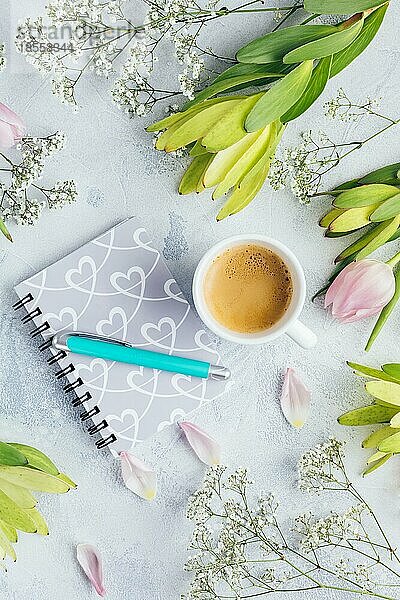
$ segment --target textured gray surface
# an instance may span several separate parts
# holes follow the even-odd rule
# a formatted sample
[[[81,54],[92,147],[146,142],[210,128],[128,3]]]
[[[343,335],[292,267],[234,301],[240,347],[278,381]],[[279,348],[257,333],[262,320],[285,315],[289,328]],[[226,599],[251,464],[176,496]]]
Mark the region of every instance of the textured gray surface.
[[[46,539],[25,535],[17,547],[18,562],[0,577],[0,595],[3,600],[91,599],[95,595],[75,564],[74,549],[77,542],[88,541],[98,546],[104,555],[106,584],[109,600],[173,600],[186,588],[187,576],[182,570],[191,526],[184,516],[186,500],[203,476],[204,468],[189,451],[177,430],[166,431],[140,448],[140,456],[159,471],[159,494],[152,504],[141,502],[122,486],[117,466],[106,452],[96,451],[45,363],[17,317],[10,310],[12,286],[128,215],[138,215],[157,243],[188,299],[193,271],[202,253],[219,238],[240,232],[261,232],[278,238],[296,252],[305,269],[309,293],[302,319],[320,335],[319,347],[306,353],[285,339],[266,347],[243,348],[220,342],[220,351],[235,377],[226,398],[198,412],[195,420],[221,442],[225,463],[248,466],[258,486],[276,491],[289,515],[296,513],[294,498],[309,508],[310,500],[294,494],[296,460],[303,450],[335,433],[348,441],[348,452],[355,478],[396,538],[399,513],[397,460],[364,482],[359,475],[366,455],[359,450],[360,432],[339,429],[335,419],[340,412],[362,401],[363,391],[343,362],[349,359],[377,364],[399,359],[399,321],[396,315],[367,358],[361,351],[372,323],[362,322],[353,326],[337,326],[309,298],[324,280],[341,241],[325,241],[316,223],[326,199],[308,207],[298,205],[288,192],[275,193],[266,186],[245,212],[216,225],[216,208],[207,195],[181,198],[176,193],[180,167],[173,158],[156,153],[141,121],[129,121],[110,101],[107,82],[96,79],[88,80],[81,91],[81,110],[75,115],[52,98],[48,88],[35,72],[15,73],[11,68],[0,75],[2,99],[23,115],[31,132],[44,133],[60,128],[68,134],[67,146],[47,168],[46,177],[75,177],[81,193],[77,204],[58,212],[46,213],[36,229],[13,228],[14,246],[0,240],[1,285],[0,326],[1,367],[0,376],[1,438],[23,440],[41,447],[79,483],[79,490],[60,497],[41,497],[40,504],[49,521],[51,535]],[[358,61],[329,84],[323,98],[286,133],[284,145],[295,141],[300,130],[324,128],[339,142],[374,132],[374,122],[369,119],[356,124],[328,123],[323,116],[322,104],[342,85],[352,98],[383,96],[382,109],[396,117],[399,104],[398,68],[399,56],[398,31],[399,1],[394,0],[377,39]],[[282,418],[277,400],[282,372],[289,365],[299,370],[312,391],[312,414],[303,431],[292,431]],[[343,163],[326,184],[341,181],[398,159],[398,131],[392,130],[384,139],[378,139]],[[264,29],[268,19],[256,16],[217,25],[220,48],[226,53]],[[7,21],[2,19],[0,39],[9,39]],[[328,513],[331,503],[318,501],[320,513]],[[26,11],[42,2],[25,2]],[[298,594],[299,600],[311,597]]]

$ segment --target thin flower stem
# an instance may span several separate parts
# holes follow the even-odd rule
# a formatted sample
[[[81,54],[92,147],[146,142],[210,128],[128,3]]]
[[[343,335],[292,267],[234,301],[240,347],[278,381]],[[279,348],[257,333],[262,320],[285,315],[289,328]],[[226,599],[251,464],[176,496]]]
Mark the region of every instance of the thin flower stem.
[[[387,261],[387,264],[393,268],[397,265],[400,260],[400,251],[395,255],[391,258],[391,259]]]

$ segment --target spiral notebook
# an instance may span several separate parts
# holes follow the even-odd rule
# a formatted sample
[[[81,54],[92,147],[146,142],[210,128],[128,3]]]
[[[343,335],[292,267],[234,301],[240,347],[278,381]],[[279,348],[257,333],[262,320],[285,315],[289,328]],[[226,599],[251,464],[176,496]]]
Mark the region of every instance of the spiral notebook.
[[[146,231],[135,218],[130,218],[15,287],[19,300],[14,306],[17,311],[24,311],[23,322],[30,326],[31,336],[42,340],[39,349],[50,352],[49,364],[59,363],[56,378],[66,378],[64,390],[80,413],[82,421],[91,421],[88,433],[97,436],[97,448],[109,446],[113,454],[129,449],[205,403],[220,396],[224,390],[224,382],[202,379],[58,351],[51,346],[52,335],[63,330],[83,331],[125,340],[140,348],[182,356],[219,364],[220,358],[198,318],[185,299],[157,249],[153,246]]]

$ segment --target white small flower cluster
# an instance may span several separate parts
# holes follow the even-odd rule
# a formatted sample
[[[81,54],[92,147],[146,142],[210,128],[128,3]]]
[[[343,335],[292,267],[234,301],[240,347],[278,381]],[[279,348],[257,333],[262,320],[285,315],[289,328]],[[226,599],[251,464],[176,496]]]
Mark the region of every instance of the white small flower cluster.
[[[306,452],[301,458],[298,464],[299,485],[300,489],[309,492],[320,492],[331,484],[337,484],[343,482],[343,449],[344,443],[334,438],[313,448]]]
[[[96,0],[52,0],[47,7],[47,11],[48,15],[53,22],[60,25],[65,21],[85,19],[93,23],[101,22],[104,7],[104,3]]]
[[[361,563],[356,565],[357,566],[352,565],[349,559],[345,557],[341,557],[335,566],[339,575],[343,577],[348,579],[350,578],[357,582],[357,584],[366,589],[370,589],[376,585],[371,579],[371,565]]]
[[[333,512],[325,518],[313,519],[311,512],[301,515],[295,519],[295,523],[296,531],[301,534],[300,549],[306,553],[331,545],[345,545],[348,541],[352,541],[360,539],[361,517],[365,507],[358,505],[350,508],[342,514],[335,513]]]
[[[152,43],[151,39],[147,37],[136,41],[129,51],[129,56],[122,69],[121,75],[115,82],[111,92],[114,101],[130,116],[143,116],[150,111],[154,103],[153,90],[149,82],[149,76],[153,69]]]
[[[358,121],[357,120],[366,114],[370,114],[373,112],[374,108],[378,106],[381,98],[373,99],[368,96],[363,104],[354,103],[347,95],[343,88],[339,88],[336,96],[324,104],[325,115],[333,119],[338,119],[344,122]]]
[[[75,183],[71,180],[65,181],[59,181],[49,190],[37,184],[41,177],[45,164],[45,160],[63,147],[65,138],[63,132],[57,132],[44,138],[36,137],[24,137],[17,146],[21,154],[21,160],[18,164],[13,162],[8,157],[2,156],[7,165],[3,170],[4,174],[8,173],[10,177],[8,185],[4,183],[0,184],[1,199],[0,204],[0,216],[5,221],[13,220],[22,225],[33,225],[39,218],[46,204],[49,208],[59,208],[76,200],[77,194]],[[27,194],[32,186],[36,194],[41,194],[42,200]]]

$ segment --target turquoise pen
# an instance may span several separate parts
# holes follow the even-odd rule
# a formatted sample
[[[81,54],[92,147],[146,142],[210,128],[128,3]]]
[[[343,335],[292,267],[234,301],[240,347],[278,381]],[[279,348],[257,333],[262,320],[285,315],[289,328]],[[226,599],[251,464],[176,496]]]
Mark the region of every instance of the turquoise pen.
[[[53,337],[52,346],[57,349],[78,354],[100,358],[107,360],[126,363],[156,369],[197,377],[204,379],[227,380],[230,376],[230,370],[220,365],[216,365],[206,362],[167,354],[136,348],[130,343],[112,338],[104,337],[89,333],[69,331],[57,334]]]

